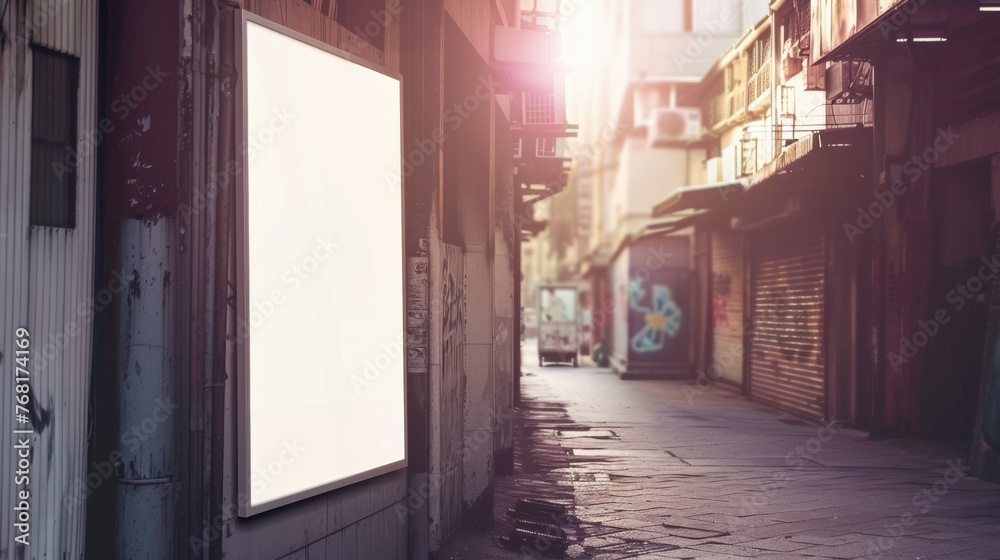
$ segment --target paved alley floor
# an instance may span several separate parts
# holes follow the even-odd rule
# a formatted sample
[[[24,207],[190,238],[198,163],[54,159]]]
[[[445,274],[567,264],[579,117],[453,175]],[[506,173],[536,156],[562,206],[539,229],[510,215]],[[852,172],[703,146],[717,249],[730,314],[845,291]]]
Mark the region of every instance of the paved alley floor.
[[[966,449],[910,440],[872,441],[862,432],[837,426],[816,426],[749,401],[723,388],[700,388],[692,382],[649,380],[622,381],[605,368],[549,366],[540,369],[526,344],[522,402],[516,422],[515,474],[495,480],[497,524],[494,534],[458,534],[447,542],[439,557],[444,559],[527,558],[531,553],[506,551],[494,544],[503,529],[503,513],[518,497],[533,496],[568,504],[574,518],[566,527],[574,543],[566,557],[602,559],[639,558],[940,558],[1000,559],[1000,487],[965,475]]]

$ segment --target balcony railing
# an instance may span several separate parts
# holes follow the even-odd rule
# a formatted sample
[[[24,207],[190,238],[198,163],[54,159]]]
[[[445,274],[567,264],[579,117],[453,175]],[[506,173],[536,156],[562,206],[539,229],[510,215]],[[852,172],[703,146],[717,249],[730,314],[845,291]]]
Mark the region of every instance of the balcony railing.
[[[738,84],[733,90],[721,94],[713,99],[710,103],[708,109],[708,124],[709,128],[713,128],[717,125],[725,122],[736,117],[737,121],[746,108],[747,104],[746,86],[743,84]]]
[[[751,76],[748,82],[748,91],[749,103],[753,104],[759,100],[762,96],[769,95],[771,86],[771,82],[773,57],[768,56],[761,64],[757,71]]]

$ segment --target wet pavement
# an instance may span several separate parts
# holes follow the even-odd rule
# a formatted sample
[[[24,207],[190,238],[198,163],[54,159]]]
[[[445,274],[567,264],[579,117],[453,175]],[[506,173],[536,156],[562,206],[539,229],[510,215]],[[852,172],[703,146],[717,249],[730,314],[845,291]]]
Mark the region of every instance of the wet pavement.
[[[871,441],[863,432],[835,425],[817,426],[757,404],[723,388],[704,388],[691,382],[650,380],[621,381],[607,369],[589,367],[537,366],[530,344],[525,345],[521,405],[516,419],[515,474],[495,478],[497,526],[493,534],[458,533],[445,543],[440,559],[528,558],[539,555],[529,550],[507,551],[496,545],[504,529],[504,512],[520,497],[544,498],[568,505],[571,516],[563,521],[573,543],[565,557],[603,559],[642,558],[939,558],[1000,559],[1000,487],[965,475],[966,450],[962,446],[910,440]]]

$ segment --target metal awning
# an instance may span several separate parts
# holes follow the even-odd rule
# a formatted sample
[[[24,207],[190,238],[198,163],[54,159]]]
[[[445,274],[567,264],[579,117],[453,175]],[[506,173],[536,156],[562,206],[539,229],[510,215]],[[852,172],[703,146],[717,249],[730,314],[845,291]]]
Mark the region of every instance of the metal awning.
[[[808,168],[812,163],[827,156],[845,155],[846,159],[836,161],[843,162],[849,161],[853,156],[871,153],[872,129],[867,127],[852,127],[823,130],[807,135],[787,148],[777,157],[751,176],[746,184],[746,190],[753,193],[761,183],[771,182],[772,178]]]
[[[704,222],[716,216],[712,211],[705,210],[698,212],[689,214],[679,217],[671,217],[671,218],[652,222],[646,225],[643,231],[642,235],[661,234],[669,234]]]
[[[828,62],[848,59],[857,60],[861,59],[871,60],[878,51],[885,47],[887,39],[880,29],[896,14],[897,6],[890,9],[832,49],[826,54],[813,62],[814,66]]]
[[[652,217],[660,217],[680,211],[693,209],[702,210],[709,210],[720,207],[742,193],[744,189],[744,183],[739,181],[683,187],[677,190],[669,197],[654,207],[652,213]]]
[[[897,36],[905,38],[908,31],[920,30],[928,26],[945,28],[951,19],[953,4],[960,4],[956,0],[942,1],[921,0],[917,1],[905,0],[897,0],[896,4],[883,13],[812,63],[813,66],[839,60],[872,60],[887,46],[895,43]],[[908,10],[907,5],[920,9]]]

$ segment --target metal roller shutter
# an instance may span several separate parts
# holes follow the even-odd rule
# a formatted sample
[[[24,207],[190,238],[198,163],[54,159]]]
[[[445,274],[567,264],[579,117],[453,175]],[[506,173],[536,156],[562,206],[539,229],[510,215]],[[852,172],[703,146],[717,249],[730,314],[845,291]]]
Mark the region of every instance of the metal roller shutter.
[[[743,382],[743,358],[744,354],[743,325],[744,299],[743,295],[744,277],[744,256],[742,236],[738,234],[711,232],[711,268],[712,342],[712,365],[709,373],[716,377],[742,386]]]
[[[804,417],[819,421],[825,417],[825,359],[824,344],[825,242],[821,220],[759,234],[754,238],[752,272],[752,325],[750,371],[750,393],[752,398]]]

